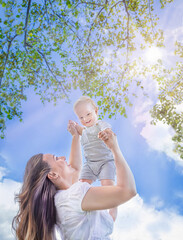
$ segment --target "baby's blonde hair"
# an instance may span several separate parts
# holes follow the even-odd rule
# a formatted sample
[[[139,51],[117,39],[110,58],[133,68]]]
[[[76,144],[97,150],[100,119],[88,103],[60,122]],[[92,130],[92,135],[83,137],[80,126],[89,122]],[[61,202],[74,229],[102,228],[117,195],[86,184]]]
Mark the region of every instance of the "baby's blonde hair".
[[[98,108],[95,103],[90,97],[86,96],[82,96],[75,102],[73,108],[75,113],[75,111],[76,107],[81,103],[91,103],[91,104],[94,108],[95,110],[98,109]]]

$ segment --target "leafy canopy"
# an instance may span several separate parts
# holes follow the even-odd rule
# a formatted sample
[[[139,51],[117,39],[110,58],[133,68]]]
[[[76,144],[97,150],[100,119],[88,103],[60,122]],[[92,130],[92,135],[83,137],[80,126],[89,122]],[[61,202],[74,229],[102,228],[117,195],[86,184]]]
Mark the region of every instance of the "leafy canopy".
[[[33,88],[36,93],[40,95],[42,102],[64,99],[69,102],[70,90],[79,88],[83,94],[96,98],[101,110],[101,117],[108,113],[109,119],[118,113],[126,117],[126,107],[131,106],[136,97],[137,89],[141,89],[144,94],[143,87],[141,80],[147,70],[139,68],[143,61],[137,58],[139,50],[154,44],[158,46],[163,46],[163,32],[157,29],[158,18],[154,10],[155,5],[164,8],[167,3],[173,0],[162,0],[158,2],[153,0],[124,0],[120,1],[112,0],[49,0],[40,1],[30,0],[6,1],[0,0],[1,11],[0,26],[0,123],[1,135],[3,139],[7,121],[17,117],[22,120],[21,102],[26,100],[26,89]],[[159,120],[163,120],[177,130],[174,140],[178,142],[182,141],[180,115],[174,112],[176,104],[182,100],[179,96],[179,91],[182,91],[181,79],[182,75],[182,65],[179,64],[173,77],[165,82],[165,76],[169,71],[158,65],[159,73],[155,77],[158,81],[162,90],[159,96],[160,104],[156,104],[151,112],[155,122]],[[180,45],[178,47],[179,56],[183,52]],[[180,143],[176,148],[180,152]]]

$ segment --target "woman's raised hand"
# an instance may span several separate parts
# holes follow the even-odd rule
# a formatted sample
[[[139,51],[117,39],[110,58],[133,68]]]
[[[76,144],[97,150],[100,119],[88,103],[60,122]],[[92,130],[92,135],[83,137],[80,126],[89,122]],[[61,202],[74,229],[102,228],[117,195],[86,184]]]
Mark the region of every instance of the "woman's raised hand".
[[[104,142],[111,151],[115,150],[115,148],[119,146],[118,145],[116,134],[109,128],[108,128],[104,130],[99,132],[98,135],[99,138],[104,141]]]

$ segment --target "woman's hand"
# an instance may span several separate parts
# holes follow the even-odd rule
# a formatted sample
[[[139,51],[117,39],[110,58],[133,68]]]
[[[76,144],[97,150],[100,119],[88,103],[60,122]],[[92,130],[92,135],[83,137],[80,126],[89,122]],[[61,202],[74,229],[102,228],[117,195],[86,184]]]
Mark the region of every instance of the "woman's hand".
[[[115,148],[119,146],[118,145],[116,134],[109,128],[106,129],[98,133],[98,137],[103,141],[104,141],[104,142],[111,151],[115,150]]]

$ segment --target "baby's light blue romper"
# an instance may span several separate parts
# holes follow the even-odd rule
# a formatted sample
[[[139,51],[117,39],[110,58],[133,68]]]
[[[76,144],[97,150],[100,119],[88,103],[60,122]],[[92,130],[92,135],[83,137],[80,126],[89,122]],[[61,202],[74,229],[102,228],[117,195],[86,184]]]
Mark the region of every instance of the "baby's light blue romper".
[[[99,132],[111,127],[111,125],[103,121],[99,120],[98,120],[96,124],[93,126],[89,127],[85,127],[82,132],[81,141],[86,162],[84,163],[80,177],[80,179],[90,179],[94,181],[97,179],[101,180],[104,179],[110,179],[114,180],[115,178],[115,166],[113,157],[112,153],[108,147],[107,147],[103,141],[98,138],[98,134]]]

